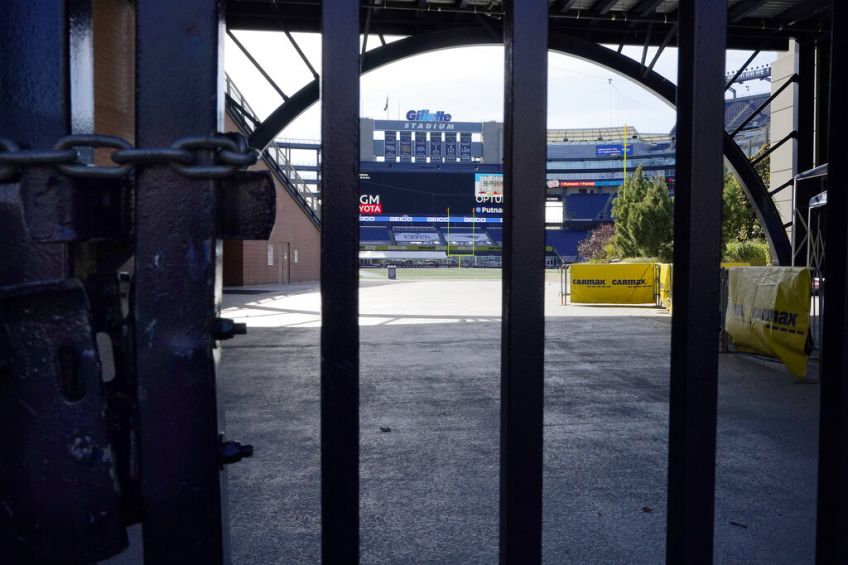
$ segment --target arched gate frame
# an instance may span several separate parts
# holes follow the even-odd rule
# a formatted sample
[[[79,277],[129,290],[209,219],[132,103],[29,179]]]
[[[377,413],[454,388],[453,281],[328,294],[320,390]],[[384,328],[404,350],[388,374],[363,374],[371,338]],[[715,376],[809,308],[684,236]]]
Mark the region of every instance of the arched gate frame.
[[[194,176],[179,174],[173,144],[223,128],[222,49],[226,6],[282,3],[145,0],[136,1],[135,144],[152,153],[134,154],[140,167],[119,178],[94,178],[84,161],[85,179],[48,164],[69,164],[67,154],[52,150],[66,134],[89,134],[94,101],[91,79],[90,3],[86,0],[4,0],[0,5],[0,137],[5,137],[0,153],[0,523],[0,554],[12,562],[95,562],[126,547],[126,524],[141,522],[146,563],[227,563],[224,463],[234,462],[249,451],[222,437],[216,395],[217,341],[234,336],[233,322],[218,317],[217,247],[226,238],[267,239],[268,223],[248,228],[257,211],[270,208],[255,195],[273,187],[270,181],[230,171],[234,158],[245,164],[248,152],[228,156],[228,178],[220,179],[205,168]],[[547,0],[507,0],[502,4],[505,53],[503,314],[501,347],[500,562],[541,563],[544,378],[544,203],[537,190],[544,184],[548,49],[553,48],[599,62],[647,86],[677,106],[674,313],[671,328],[667,557],[668,563],[711,563],[713,558],[721,197],[722,158],[746,175],[723,130],[724,52],[728,35],[728,3],[711,0],[675,1],[679,54],[677,90],[652,73],[597,46],[547,34],[551,5]],[[322,97],[322,320],[321,337],[321,466],[322,558],[325,563],[356,563],[359,558],[359,415],[358,242],[360,23],[363,8],[387,9],[350,0],[292,1],[292,5],[321,10],[322,78],[285,111],[295,114]],[[822,380],[816,560],[820,563],[848,563],[848,351],[848,191],[848,161],[830,162],[826,276],[829,292],[820,369]],[[835,32],[848,25],[848,3],[809,0],[792,4],[792,18],[831,9],[830,108],[816,118],[827,125],[829,154],[838,156],[848,122],[844,77],[848,75],[848,34]],[[137,414],[110,440],[103,420],[106,398],[93,394],[102,380],[93,331],[109,333],[115,344],[128,346],[113,389],[137,394]],[[132,255],[135,265],[130,292],[131,316],[121,316],[117,270]],[[365,55],[365,70],[412,54],[410,40]],[[137,468],[115,467],[109,452],[136,451]],[[432,34],[417,45],[421,52],[450,45]],[[26,195],[41,198],[36,217],[24,213]],[[742,179],[754,201],[767,198],[752,179]],[[757,0],[731,3],[737,15],[765,3]],[[776,242],[765,200],[757,206]],[[250,212],[232,219],[241,194]],[[475,33],[474,42],[491,43],[491,38]],[[557,1],[559,14],[573,2]]]
[[[658,73],[627,56],[597,44],[568,35],[550,34],[549,39],[549,50],[573,56],[602,66],[644,87],[673,108],[676,98],[676,86]],[[791,247],[782,221],[767,189],[744,153],[729,134],[724,132],[724,157],[736,175],[764,228],[773,255],[779,264],[786,265],[791,264]],[[365,53],[362,62],[362,74],[406,58],[441,49],[493,44],[493,35],[483,28],[452,29],[411,36],[376,48]],[[258,126],[250,138],[251,146],[263,148],[272,143],[276,135],[311,105],[319,100],[319,78],[315,78],[287,99]]]

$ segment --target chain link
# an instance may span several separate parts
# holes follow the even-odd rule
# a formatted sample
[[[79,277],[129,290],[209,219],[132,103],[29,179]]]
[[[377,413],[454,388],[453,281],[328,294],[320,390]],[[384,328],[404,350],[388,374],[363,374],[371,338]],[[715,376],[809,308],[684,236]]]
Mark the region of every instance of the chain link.
[[[112,161],[119,164],[145,165],[154,164],[166,164],[175,163],[188,164],[194,162],[194,156],[190,151],[170,148],[132,148],[130,149],[120,149],[113,152],[112,157]]]
[[[229,151],[236,153],[239,148],[238,144],[227,136],[197,136],[184,138],[177,141],[172,147],[181,150],[192,150],[199,154],[202,149],[216,156],[222,151]],[[173,164],[173,168],[179,173],[190,178],[216,178],[232,175],[236,170],[238,166],[226,164],[219,164],[214,159],[193,163],[189,165]]]
[[[219,178],[232,175],[238,170],[256,163],[260,152],[248,146],[246,138],[242,134],[229,133],[181,138],[170,147],[154,148],[135,148],[127,141],[119,137],[95,134],[72,135],[61,138],[53,149],[23,149],[13,140],[0,137],[0,182],[13,180],[19,175],[23,167],[37,165],[53,165],[66,175],[83,178],[120,178],[130,173],[135,165],[169,165],[180,174],[189,178]],[[114,149],[109,157],[115,165],[93,165],[82,162],[78,150],[81,147]]]
[[[133,148],[131,144],[125,140],[116,136],[98,135],[72,135],[61,138],[56,145],[56,149],[67,149],[77,147],[127,149]],[[98,178],[121,178],[131,170],[131,165],[120,165],[115,167],[81,164],[60,164],[56,167],[67,175],[75,177]]]

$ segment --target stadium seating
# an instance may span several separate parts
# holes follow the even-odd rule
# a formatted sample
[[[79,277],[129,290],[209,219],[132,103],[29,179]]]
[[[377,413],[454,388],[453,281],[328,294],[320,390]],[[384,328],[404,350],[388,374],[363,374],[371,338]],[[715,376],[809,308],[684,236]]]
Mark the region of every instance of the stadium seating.
[[[728,131],[732,131],[740,125],[768,98],[768,94],[762,94],[743,98],[727,100],[725,104],[725,126]],[[746,129],[753,129],[762,127],[768,124],[770,120],[770,106],[766,106],[760,114],[746,126]]]
[[[379,226],[366,226],[364,227],[360,227],[360,242],[364,244],[388,244],[392,242],[387,228]]]
[[[578,244],[589,235],[589,231],[579,230],[564,229],[560,230],[546,230],[546,246],[551,246],[559,256],[566,260],[572,262],[576,260],[578,254],[577,249]]]
[[[573,194],[565,196],[565,221],[599,221],[606,218],[603,217],[608,203],[611,199],[612,195],[608,194]]]

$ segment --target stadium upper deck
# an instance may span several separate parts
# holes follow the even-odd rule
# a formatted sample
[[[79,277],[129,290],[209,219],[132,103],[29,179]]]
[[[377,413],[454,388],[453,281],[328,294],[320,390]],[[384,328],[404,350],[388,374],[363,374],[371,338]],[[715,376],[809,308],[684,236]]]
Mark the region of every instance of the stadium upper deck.
[[[497,122],[470,123],[454,121],[449,113],[432,110],[409,110],[406,120],[361,120],[361,196],[360,207],[362,261],[387,260],[415,261],[416,255],[428,262],[455,254],[500,257],[500,226],[502,222],[502,124]],[[675,176],[675,130],[669,133],[642,133],[631,126],[547,130],[547,180],[545,189],[546,207],[546,245],[553,265],[557,258],[567,262],[578,260],[577,246],[592,228],[612,220],[612,203],[625,178],[641,166],[646,176],[662,178],[673,192]],[[769,95],[763,94],[726,100],[726,130],[736,129]],[[768,141],[769,113],[760,114],[745,127],[743,149],[752,155]],[[472,234],[460,236],[470,226],[475,226]]]

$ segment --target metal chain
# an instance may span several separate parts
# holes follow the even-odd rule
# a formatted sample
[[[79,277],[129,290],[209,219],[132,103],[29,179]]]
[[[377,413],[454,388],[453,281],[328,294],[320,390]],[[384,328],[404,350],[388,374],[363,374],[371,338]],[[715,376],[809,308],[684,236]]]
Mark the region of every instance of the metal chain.
[[[38,165],[52,165],[68,176],[80,178],[119,178],[128,174],[138,165],[169,165],[180,174],[189,178],[219,178],[232,175],[238,170],[256,163],[260,154],[257,149],[249,147],[245,137],[238,133],[179,138],[171,147],[153,148],[135,148],[127,141],[119,137],[96,134],[70,135],[60,139],[53,149],[22,149],[14,140],[0,137],[0,183],[17,179],[23,167]],[[115,165],[93,165],[82,162],[77,147],[114,149],[109,158]]]

